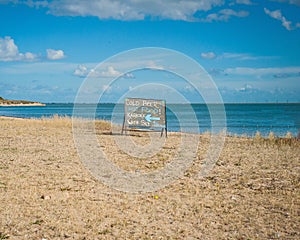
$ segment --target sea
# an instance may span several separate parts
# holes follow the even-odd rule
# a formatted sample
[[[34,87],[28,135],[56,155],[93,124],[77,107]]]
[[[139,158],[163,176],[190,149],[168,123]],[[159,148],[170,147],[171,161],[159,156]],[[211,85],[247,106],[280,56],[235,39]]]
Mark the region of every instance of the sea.
[[[224,104],[224,106],[217,105],[197,104],[185,105],[187,104],[167,104],[166,109],[167,130],[176,132],[180,131],[201,133],[208,132],[212,132],[213,130],[224,131],[229,135],[247,136],[252,137],[258,132],[263,136],[268,136],[271,131],[278,137],[284,137],[289,132],[296,137],[300,131],[300,103],[273,103],[259,104],[253,103],[249,104],[244,103],[240,104]],[[70,103],[63,104],[59,103],[50,103],[45,106],[0,106],[0,116],[6,116],[24,118],[48,118],[56,115],[61,116],[66,116],[73,117],[73,112],[74,104]],[[90,117],[90,111],[94,112],[95,119],[105,120],[110,121],[115,124],[122,124],[124,117],[124,108],[123,104],[104,103],[95,105],[93,104],[80,104],[75,106],[82,109],[82,117]]]

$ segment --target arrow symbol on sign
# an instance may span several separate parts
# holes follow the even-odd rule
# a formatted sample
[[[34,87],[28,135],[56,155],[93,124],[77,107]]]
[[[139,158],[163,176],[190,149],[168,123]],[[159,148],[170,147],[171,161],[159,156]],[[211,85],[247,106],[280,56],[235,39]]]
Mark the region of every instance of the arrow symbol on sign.
[[[154,121],[158,121],[161,119],[158,117],[152,117],[151,114],[147,114],[145,117],[145,120],[148,122]]]

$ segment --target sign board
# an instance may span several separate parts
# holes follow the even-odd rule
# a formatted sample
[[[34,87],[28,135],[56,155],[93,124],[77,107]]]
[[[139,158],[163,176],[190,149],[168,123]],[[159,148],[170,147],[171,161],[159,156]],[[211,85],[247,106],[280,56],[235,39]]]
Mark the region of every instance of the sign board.
[[[167,135],[166,116],[166,104],[165,100],[146,99],[136,98],[126,98],[124,104],[124,120],[123,125],[122,132],[128,130],[144,130],[161,131],[162,134],[165,129]]]

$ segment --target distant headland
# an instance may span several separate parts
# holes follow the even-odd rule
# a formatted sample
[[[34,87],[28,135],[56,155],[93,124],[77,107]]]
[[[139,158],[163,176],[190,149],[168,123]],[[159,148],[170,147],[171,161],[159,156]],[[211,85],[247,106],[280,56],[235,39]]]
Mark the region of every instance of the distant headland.
[[[29,101],[25,100],[11,100],[5,99],[1,97],[0,98],[0,106],[45,106],[45,104],[38,102]]]

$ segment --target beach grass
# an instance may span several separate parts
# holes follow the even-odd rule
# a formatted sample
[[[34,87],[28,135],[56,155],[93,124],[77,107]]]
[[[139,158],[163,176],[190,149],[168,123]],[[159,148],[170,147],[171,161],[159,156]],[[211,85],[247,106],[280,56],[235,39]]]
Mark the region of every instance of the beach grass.
[[[253,138],[237,136],[227,136],[222,152],[216,165],[206,178],[202,178],[198,175],[208,150],[211,138],[209,133],[199,135],[199,142],[196,159],[183,176],[166,187],[156,191],[142,194],[121,192],[113,189],[94,178],[81,162],[74,144],[72,129],[72,120],[68,117],[55,116],[51,118],[30,119],[0,118],[0,239],[159,239],[300,239],[300,203],[300,141],[289,135],[280,138],[275,136],[263,137],[258,134]],[[150,143],[150,133],[134,132],[125,137],[114,133],[109,121],[96,121],[95,126],[98,141],[103,150],[116,165],[127,171],[135,171],[150,172],[164,167],[176,154],[181,138],[181,133],[170,133],[159,152],[148,158],[141,158],[129,156],[116,145],[116,138],[127,138],[144,146]]]

